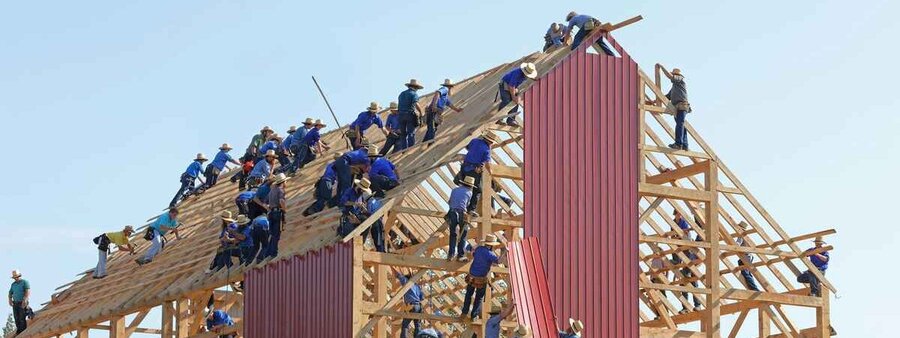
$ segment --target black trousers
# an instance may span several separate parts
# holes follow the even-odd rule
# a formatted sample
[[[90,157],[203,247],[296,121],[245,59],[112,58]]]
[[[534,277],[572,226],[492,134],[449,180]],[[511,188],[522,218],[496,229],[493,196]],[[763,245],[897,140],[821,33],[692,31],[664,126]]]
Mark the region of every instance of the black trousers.
[[[26,330],[27,325],[26,316],[26,308],[22,302],[13,302],[13,315],[16,327],[16,335]]]

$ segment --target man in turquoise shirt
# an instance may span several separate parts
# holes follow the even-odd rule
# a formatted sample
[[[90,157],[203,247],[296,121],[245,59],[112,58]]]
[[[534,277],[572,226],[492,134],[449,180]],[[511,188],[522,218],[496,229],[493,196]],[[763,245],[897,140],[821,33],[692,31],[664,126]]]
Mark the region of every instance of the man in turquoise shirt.
[[[13,309],[13,315],[16,327],[16,333],[17,335],[25,330],[27,325],[26,316],[30,294],[30,285],[28,281],[21,278],[22,274],[17,270],[13,270],[11,278],[14,279],[9,291],[8,300],[10,305]]]
[[[155,222],[150,225],[148,231],[152,234],[151,245],[144,257],[137,259],[136,262],[140,265],[150,263],[153,259],[163,248],[163,241],[162,237],[169,231],[173,231],[177,239],[180,239],[177,228],[179,226],[178,217],[179,211],[175,208],[170,208],[168,212],[159,216]]]

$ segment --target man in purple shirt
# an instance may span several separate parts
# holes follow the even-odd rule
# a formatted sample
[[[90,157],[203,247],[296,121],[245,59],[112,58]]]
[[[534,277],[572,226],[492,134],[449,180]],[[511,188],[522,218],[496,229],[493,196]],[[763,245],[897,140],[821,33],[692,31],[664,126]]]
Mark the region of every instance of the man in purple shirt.
[[[460,185],[451,191],[448,203],[449,207],[449,211],[445,217],[449,225],[449,247],[447,256],[447,260],[452,260],[455,254],[457,259],[462,262],[466,261],[465,252],[466,238],[468,230],[468,225],[464,218],[470,201],[473,195],[473,190],[475,186],[475,180],[472,176],[467,176],[458,184]]]
[[[398,96],[398,102],[400,133],[401,136],[396,146],[398,151],[411,147],[415,144],[415,132],[420,123],[423,112],[422,107],[418,104],[419,98],[417,91],[423,88],[416,79],[412,79],[404,85],[408,88]]]
[[[817,237],[814,242],[815,246],[805,251],[811,262],[818,270],[824,276],[826,270],[827,270],[830,259],[829,252],[823,249],[825,243],[822,237]],[[810,285],[810,295],[812,296],[821,297],[821,282],[815,274],[809,270],[808,270],[796,277],[798,282]]]
[[[315,190],[314,197],[316,198],[315,202],[303,211],[303,216],[308,216],[319,212],[327,206],[332,208],[334,199],[335,199],[333,189],[337,179],[337,175],[334,169],[335,161],[326,165],[325,171],[315,185]],[[336,162],[341,156],[341,154],[335,153],[333,158]]]
[[[565,30],[570,35],[575,27],[578,27],[578,31],[574,37],[571,47],[572,50],[576,49],[586,37],[590,36],[594,29],[598,28],[600,26],[600,22],[596,19],[588,15],[580,15],[573,11],[567,15],[566,19],[569,23]],[[609,55],[613,55],[612,53],[606,50],[605,46],[603,46],[605,52]]]
[[[422,142],[426,142],[435,138],[437,127],[443,122],[443,113],[448,107],[458,113],[464,110],[458,107],[453,104],[450,97],[454,85],[449,78],[445,80],[441,87],[433,93],[431,102],[426,108],[426,120],[427,130]]]
[[[399,177],[396,172],[396,167],[389,159],[380,156],[373,158],[371,166],[368,173],[369,179],[372,183],[372,189],[376,197],[385,197],[385,191],[391,190],[399,185]]]
[[[350,151],[345,153],[338,159],[334,162],[334,168],[337,178],[337,192],[338,196],[348,189],[357,173],[363,173],[368,171],[371,163],[370,158],[380,156],[377,147],[370,144],[367,148]],[[336,199],[334,205],[340,205],[339,201]]]
[[[398,109],[398,104],[395,102],[391,102],[388,109],[389,113],[385,120],[385,129],[387,133],[385,143],[380,152],[381,156],[386,156],[396,145],[400,137],[400,127]]]
[[[524,62],[518,67],[505,74],[498,85],[498,93],[501,101],[498,107],[498,111],[506,113],[496,124],[506,124],[512,126],[519,126],[515,118],[518,115],[521,104],[521,99],[518,88],[527,78],[533,80],[537,77],[537,72],[535,64],[528,62]],[[516,103],[510,110],[503,111],[510,103]]]
[[[454,178],[454,183],[460,185],[465,177],[473,177],[475,182],[472,196],[466,211],[475,211],[481,193],[482,173],[485,168],[491,161],[491,146],[500,140],[493,132],[488,130],[479,138],[472,139],[466,147],[467,152],[464,158],[461,169]]]
[[[365,131],[373,125],[378,126],[381,131],[387,135],[387,133],[384,128],[384,125],[381,119],[378,115],[378,111],[380,110],[379,103],[372,101],[366,111],[362,112],[358,115],[357,119],[352,122],[347,133],[347,137],[351,142],[353,149],[358,149],[364,147],[363,143]]]
[[[326,143],[322,142],[320,133],[322,128],[327,126],[319,119],[317,119],[314,124],[314,128],[307,132],[302,141],[302,145],[300,150],[303,154],[302,156],[303,160],[299,162],[299,164],[295,165],[293,169],[295,171],[300,169],[313,160],[320,154],[330,149],[330,148]]]
[[[497,237],[492,234],[488,234],[482,243],[473,253],[473,257],[469,272],[466,278],[467,283],[463,306],[461,310],[461,317],[465,317],[470,315],[469,309],[473,302],[472,297],[474,293],[474,306],[472,306],[471,317],[473,319],[481,313],[481,307],[485,294],[487,285],[490,283],[488,276],[491,266],[498,264],[501,260],[505,258],[506,252],[504,248],[501,248],[502,253],[498,257],[493,251],[495,247],[500,247],[501,243],[497,241]]]

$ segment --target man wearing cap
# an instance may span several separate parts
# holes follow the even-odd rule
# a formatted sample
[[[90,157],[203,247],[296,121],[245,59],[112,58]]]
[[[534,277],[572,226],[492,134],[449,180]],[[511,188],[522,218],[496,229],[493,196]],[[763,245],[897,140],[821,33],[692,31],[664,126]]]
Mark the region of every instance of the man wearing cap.
[[[112,244],[116,245],[120,251],[127,252],[134,254],[134,247],[129,243],[129,238],[134,232],[133,227],[129,225],[124,228],[123,231],[104,233],[94,239],[94,243],[98,245],[99,256],[97,265],[92,275],[93,279],[100,279],[106,277],[106,266],[111,243]]]
[[[235,199],[235,203],[237,207],[239,215],[249,215],[250,206],[251,200],[255,197],[257,188],[254,188],[249,190],[240,192]]]
[[[453,181],[460,186],[464,177],[473,177],[475,182],[473,191],[473,195],[469,202],[467,211],[475,211],[476,209],[478,200],[481,194],[482,178],[482,173],[485,168],[491,161],[491,146],[497,143],[499,139],[492,131],[486,130],[480,138],[476,138],[471,140],[466,147],[467,152],[460,171]]]
[[[672,84],[670,91],[665,95],[669,100],[669,105],[666,110],[670,112],[674,111],[675,119],[675,142],[669,145],[670,148],[684,150],[688,150],[688,146],[687,133],[684,125],[686,116],[691,110],[688,100],[688,94],[683,76],[680,69],[676,68],[670,73],[662,67],[658,67],[670,80]]]
[[[519,109],[522,103],[518,88],[527,79],[535,80],[537,73],[536,66],[532,63],[526,61],[514,69],[506,73],[502,78],[498,86],[498,94],[500,98],[500,103],[498,107],[498,111],[503,112],[506,107],[511,103],[516,103],[513,107],[505,112],[507,115],[498,120],[496,124],[506,124],[512,126],[519,126],[515,118],[519,113]]]
[[[568,322],[570,327],[565,331],[559,332],[559,338],[577,338],[581,337],[581,334],[584,328],[584,325],[582,321],[569,318]]]
[[[598,28],[600,25],[600,21],[588,15],[581,15],[573,11],[567,15],[566,20],[569,24],[566,28],[566,33],[571,34],[571,33],[575,27],[580,28],[573,38],[573,42],[571,46],[571,50],[576,49],[586,37],[590,36],[594,29]],[[609,51],[608,51],[606,47],[601,44],[601,46],[608,55],[615,55]]]
[[[252,219],[251,228],[251,233],[253,241],[253,246],[248,256],[250,257],[245,262],[245,264],[249,264],[253,262],[253,258],[256,257],[256,262],[259,263],[267,257],[270,234],[271,226],[266,214],[262,214]]]
[[[396,145],[400,137],[400,128],[398,108],[398,104],[395,102],[391,102],[388,109],[389,113],[385,120],[385,130],[387,133],[385,143],[380,152],[381,156],[386,156],[393,148],[396,152]]]
[[[359,149],[363,147],[364,134],[367,129],[373,125],[377,125],[380,130],[387,135],[382,119],[378,116],[378,112],[380,109],[377,102],[372,101],[366,110],[360,113],[357,118],[351,123],[347,132],[347,136],[351,143],[353,149]]]
[[[455,85],[450,79],[445,79],[444,82],[439,89],[434,92],[431,102],[426,109],[426,120],[427,130],[422,142],[426,142],[435,138],[437,128],[443,121],[443,113],[448,107],[456,112],[461,112],[464,110],[456,106],[451,101],[450,97],[452,89]]]
[[[268,150],[265,154],[264,158],[258,161],[249,175],[248,183],[251,188],[261,185],[266,179],[272,175],[275,160],[277,156],[274,150]]]
[[[273,178],[271,190],[268,195],[268,218],[270,225],[269,244],[267,248],[266,257],[276,257],[278,254],[278,245],[285,220],[286,201],[284,187],[285,183],[289,178],[282,173],[277,175]]]
[[[10,306],[12,307],[14,320],[16,328],[16,335],[25,331],[27,326],[26,313],[29,306],[29,300],[31,292],[29,282],[22,278],[22,273],[18,270],[13,270],[11,277],[14,281],[11,285],[8,295],[8,301]]]
[[[511,302],[503,307],[492,304],[488,319],[485,323],[485,338],[499,338],[501,330],[501,321],[509,317],[515,309],[515,302]]]
[[[497,237],[492,234],[488,234],[480,246],[475,249],[469,271],[466,279],[467,285],[461,315],[464,318],[469,315],[470,306],[473,302],[472,298],[474,293],[474,306],[472,306],[471,318],[473,319],[480,314],[482,304],[485,294],[487,285],[490,283],[488,276],[491,266],[497,264],[505,257],[506,253],[505,249],[501,249],[502,253],[499,257],[493,252],[494,248],[502,245],[497,241]]]
[[[323,174],[316,183],[314,197],[316,198],[315,202],[303,211],[303,216],[308,216],[320,212],[327,206],[332,206],[335,199],[334,188],[335,181],[337,180],[337,175],[334,169],[335,162],[327,163]],[[342,156],[335,152],[333,159],[336,161]]]
[[[242,164],[231,157],[229,151],[233,148],[227,143],[223,143],[218,152],[211,163],[206,168],[204,174],[206,178],[206,183],[204,189],[208,189],[212,187],[217,183],[218,177],[225,167],[229,162],[239,166]]]
[[[367,172],[371,163],[370,158],[380,156],[377,147],[371,146],[365,147],[367,148],[354,150],[344,153],[341,157],[335,161],[334,168],[337,178],[337,197],[335,205],[343,205],[339,200],[340,196],[349,188],[353,181],[354,177],[354,172]]]
[[[321,154],[330,149],[328,145],[321,141],[321,137],[320,133],[322,128],[326,126],[319,118],[314,123],[314,127],[310,130],[307,133],[304,137],[301,144],[302,159],[298,164],[294,166],[294,171],[299,170],[317,157],[317,154]]]
[[[814,242],[815,246],[805,251],[804,255],[808,256],[811,262],[819,271],[824,276],[830,260],[830,255],[828,251],[824,250],[824,246],[825,242],[822,237],[816,237]],[[797,282],[811,285],[810,286],[810,296],[821,297],[821,282],[815,274],[812,271],[808,270],[797,276]]]
[[[140,265],[150,263],[156,255],[162,251],[164,247],[163,242],[163,237],[168,231],[172,231],[179,240],[180,238],[177,227],[180,225],[178,219],[179,210],[176,208],[170,208],[169,211],[157,217],[157,218],[148,228],[151,244],[144,257],[137,259],[136,262]]]
[[[371,166],[368,172],[369,179],[372,184],[372,189],[376,197],[385,197],[385,192],[393,189],[399,185],[399,177],[396,172],[396,167],[391,161],[383,157],[379,153],[377,157],[372,158]]]
[[[252,238],[251,229],[247,225],[250,221],[245,215],[239,215],[236,220],[227,220],[231,221],[220,233],[219,240],[221,245],[216,254],[213,260],[213,264],[207,272],[207,274],[225,267],[230,268],[233,266],[232,256],[238,256],[243,264],[244,258],[252,245]]]
[[[221,310],[217,310],[213,311],[210,311],[206,318],[206,329],[210,332],[217,333],[219,338],[232,338],[237,336],[234,334],[219,334],[222,332],[228,327],[231,327],[235,325],[233,320],[225,311]]]
[[[400,138],[396,146],[398,151],[411,147],[415,144],[415,131],[419,124],[424,110],[418,105],[419,97],[416,91],[423,88],[416,79],[412,79],[406,84],[407,90],[401,92],[398,98],[399,121],[400,127]]]
[[[475,185],[475,179],[470,176],[465,176],[458,186],[451,191],[448,203],[449,210],[446,216],[449,226],[449,246],[447,260],[454,260],[454,253],[459,261],[465,261],[465,247],[467,240],[468,225],[465,219],[465,215],[471,199],[473,195],[473,189]]]
[[[422,304],[425,299],[424,294],[420,286],[414,283],[404,295],[403,300],[409,313],[423,313],[423,308]],[[417,336],[421,328],[419,319],[414,319],[404,318],[401,323],[400,338],[407,338],[407,329],[411,321],[414,326],[413,337]],[[411,274],[403,274],[398,271],[395,275],[398,280],[401,287],[408,283],[412,276]]]
[[[553,22],[550,26],[547,31],[544,37],[545,41],[545,44],[542,51],[547,52],[551,47],[555,47],[563,45],[568,38],[570,32],[566,31],[566,26],[567,25]]]
[[[367,205],[366,200],[371,193],[370,187],[371,183],[368,179],[364,178],[359,180],[355,180],[353,186],[342,193],[339,202],[342,209],[342,215],[338,229],[338,234],[342,237],[347,235],[355,229],[364,220],[364,216],[367,212]]]
[[[173,207],[182,199],[184,193],[194,190],[194,181],[199,178],[200,174],[202,171],[202,163],[208,160],[202,153],[198,153],[196,157],[181,176],[180,178],[181,186],[168,206]],[[201,184],[203,181],[201,177]]]
[[[740,273],[745,282],[746,285],[749,290],[760,291],[751,272],[751,269],[753,260],[753,256],[749,253],[738,253],[738,264],[741,269]],[[745,239],[744,235],[748,226],[748,225],[745,221],[741,221],[738,225],[742,229],[735,241],[739,246],[746,247],[750,247],[749,242]]]

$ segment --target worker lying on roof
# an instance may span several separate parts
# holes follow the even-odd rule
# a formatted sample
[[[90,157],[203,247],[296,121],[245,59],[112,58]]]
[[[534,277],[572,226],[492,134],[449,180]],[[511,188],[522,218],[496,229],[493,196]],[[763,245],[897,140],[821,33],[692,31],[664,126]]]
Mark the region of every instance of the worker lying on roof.
[[[380,152],[381,156],[386,156],[393,148],[396,152],[396,146],[400,138],[400,126],[398,108],[397,102],[391,102],[388,109],[389,113],[385,120],[385,129],[387,133],[385,143]]]
[[[584,325],[582,321],[569,318],[568,323],[569,321],[569,328],[565,331],[559,332],[559,338],[577,338],[581,337],[581,334],[584,329]]]
[[[451,96],[452,88],[456,85],[449,79],[445,79],[443,84],[433,93],[431,102],[426,108],[426,122],[427,130],[422,142],[425,142],[434,139],[436,135],[437,127],[441,125],[443,121],[443,115],[448,107],[456,112],[461,112],[464,110],[458,107],[453,104],[450,97]]]
[[[355,180],[353,186],[344,191],[341,195],[339,203],[342,209],[342,216],[337,231],[338,235],[342,237],[346,236],[352,232],[356,227],[364,221],[365,217],[368,213],[366,200],[372,193],[370,188],[371,184],[368,179],[364,178],[359,180]]]
[[[210,311],[206,318],[206,329],[210,332],[217,333],[219,338],[234,338],[238,336],[234,333],[226,334],[220,334],[226,329],[235,325],[234,321],[225,311],[221,310],[217,310],[213,311]]]
[[[195,180],[200,179],[202,184],[204,179],[200,178],[200,174],[203,170],[202,163],[208,160],[202,153],[198,153],[196,157],[181,176],[180,178],[181,186],[171,201],[168,207],[173,207],[184,197],[186,193],[190,194],[194,189]]]
[[[145,235],[144,238],[151,241],[151,245],[144,257],[137,259],[136,262],[140,265],[146,264],[151,262],[157,254],[161,252],[164,248],[165,239],[164,236],[168,231],[172,231],[178,240],[180,237],[177,227],[181,225],[178,220],[179,209],[175,208],[170,208],[168,212],[161,215],[149,226]]]
[[[107,276],[106,265],[110,248],[110,244],[116,245],[120,251],[127,252],[134,254],[134,249],[129,240],[130,236],[135,232],[132,226],[128,225],[122,231],[105,233],[98,236],[93,239],[93,242],[98,245],[99,254],[98,263],[92,275],[93,279],[101,279]]]
[[[353,149],[359,149],[363,147],[363,143],[365,131],[373,125],[377,125],[380,130],[387,136],[387,132],[384,128],[384,124],[382,120],[378,115],[380,108],[377,102],[373,101],[363,112],[359,113],[358,117],[350,124],[349,129],[345,134],[350,141]]]
[[[489,276],[490,268],[505,259],[506,251],[498,241],[496,236],[492,234],[487,234],[480,246],[475,249],[471,265],[466,280],[467,284],[461,315],[464,319],[468,319],[470,307],[471,305],[471,320],[480,314],[482,304],[488,284],[490,284]],[[494,253],[495,248],[501,248],[501,254],[500,257]],[[474,293],[474,306],[473,304],[473,295]]]
[[[211,266],[205,273],[210,273],[216,271],[224,267],[230,269],[233,265],[232,257],[238,257],[243,265],[249,257],[253,241],[249,224],[250,220],[244,215],[240,215],[235,219],[223,219],[223,222],[229,222],[221,232],[219,237],[220,245],[214,258]]]
[[[202,189],[206,190],[214,186],[217,182],[219,176],[229,162],[239,166],[242,164],[231,157],[229,153],[232,148],[228,143],[224,143],[219,147],[219,151],[216,155],[213,160],[206,168],[204,175],[206,178],[206,182]]]
[[[467,210],[466,210],[473,195],[473,190],[475,186],[475,178],[469,176],[465,176],[458,186],[451,191],[448,203],[449,209],[445,217],[448,222],[449,228],[449,244],[447,260],[451,260],[455,258],[462,262],[466,261],[465,252],[465,247],[467,243],[467,235],[469,227],[466,218]],[[473,210],[469,214],[478,215]]]
[[[257,161],[252,171],[250,172],[248,180],[248,186],[252,188],[261,185],[266,179],[272,175],[275,161],[277,156],[274,150],[267,150],[262,160]]]
[[[570,32],[567,31],[565,24],[557,23],[552,23],[548,29],[544,37],[545,41],[542,51],[546,52],[551,48],[561,46],[566,43],[570,36]]]
[[[383,157],[379,152],[376,157],[371,157],[371,165],[368,173],[368,177],[372,184],[372,189],[375,196],[381,197],[385,197],[385,192],[394,189],[400,184],[395,165],[388,159]]]
[[[403,299],[407,312],[421,314],[423,311],[423,303],[425,299],[423,291],[419,285],[413,283],[409,290],[404,294]],[[414,326],[413,337],[417,336],[420,330],[421,326],[420,320],[414,319],[404,318],[401,323],[400,338],[406,338],[409,325],[412,322]],[[395,275],[401,287],[411,281],[412,273],[403,274],[398,271],[395,271]]]
[[[314,197],[316,198],[315,202],[303,211],[303,216],[308,216],[320,212],[326,207],[333,207],[335,198],[334,187],[337,177],[334,168],[335,162],[333,162],[326,165],[324,173],[316,183],[315,188]],[[342,154],[336,153],[333,156],[334,161],[339,160]]]
[[[512,126],[519,126],[516,117],[519,114],[522,103],[518,88],[527,79],[535,80],[537,74],[537,70],[535,64],[528,62],[519,64],[519,66],[505,74],[498,85],[498,93],[500,100],[498,111],[507,114],[496,122],[499,124],[506,124]],[[515,104],[506,111],[506,107],[511,103]]]

